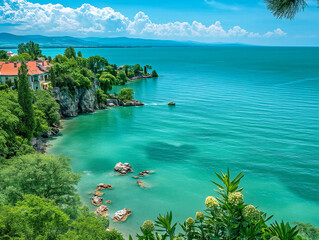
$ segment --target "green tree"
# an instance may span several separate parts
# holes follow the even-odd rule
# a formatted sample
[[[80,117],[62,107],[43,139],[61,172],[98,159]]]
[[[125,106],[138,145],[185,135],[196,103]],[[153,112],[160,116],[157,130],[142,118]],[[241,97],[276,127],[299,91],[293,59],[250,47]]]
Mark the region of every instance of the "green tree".
[[[7,80],[6,78],[5,84],[9,87],[14,87],[14,81],[13,83],[12,79],[8,78]]]
[[[70,225],[69,231],[62,235],[60,235],[58,239],[63,240],[80,240],[84,239],[93,240],[124,240],[121,234],[114,229],[106,232],[106,229],[109,225],[109,221],[106,217],[101,217],[91,212],[89,212],[89,208],[86,206],[80,210],[80,216],[74,221]]]
[[[98,89],[97,89],[95,93],[95,95],[99,104],[104,104],[106,101],[107,95],[102,91],[104,90]]]
[[[136,76],[138,75],[142,72],[140,71],[143,71],[143,69],[140,64],[136,64],[133,66],[134,74]]]
[[[0,99],[0,160],[5,158],[9,158],[13,156],[29,153],[35,150],[28,144],[28,140],[21,136],[19,136],[21,125],[21,121],[23,114],[24,114],[20,105],[18,102],[18,96],[17,92],[11,89],[1,90]]]
[[[153,70],[151,75],[153,76],[151,77],[158,77],[158,75],[156,71],[157,70]]]
[[[0,60],[7,60],[8,59],[7,52],[4,50],[0,50]]]
[[[32,58],[29,53],[21,53],[21,54],[13,56],[12,58],[11,56],[9,60],[12,61],[21,61],[19,62],[26,61],[31,61],[32,59]]]
[[[75,58],[76,58],[76,53],[73,47],[69,47],[65,49],[64,56],[68,58],[68,59]]]
[[[29,89],[28,71],[26,63],[22,63],[18,71],[19,80],[18,89],[18,101],[22,108],[23,113],[22,120],[21,132],[24,137],[28,139],[31,139],[33,135],[35,127],[34,110],[33,112],[32,99],[33,99],[30,88]]]
[[[119,70],[117,74],[116,78],[117,76],[117,81],[119,85],[124,85],[128,80],[126,75],[124,71],[123,70],[120,70],[120,72]]]
[[[99,85],[101,89],[105,92],[110,91],[108,90],[112,90],[112,85],[116,85],[117,81],[117,79],[111,74],[107,72],[103,72],[99,79]]]
[[[78,51],[77,56],[82,58],[82,54],[81,51]]]
[[[37,58],[42,57],[42,52],[39,45],[31,41],[27,43],[20,43],[18,46],[18,54],[27,53],[32,57],[32,60],[39,59]]]
[[[125,102],[131,101],[133,98],[134,92],[132,88],[123,88],[123,90],[122,88],[118,94],[118,98],[124,101]]]
[[[147,69],[151,69],[153,68],[149,65],[145,65],[144,68],[144,74],[147,74]]]
[[[125,73],[128,77],[128,70],[132,68],[131,67],[130,65],[124,65],[123,67],[125,71]]]
[[[13,158],[5,161],[0,170],[0,204],[14,204],[18,201],[22,200],[24,195],[31,194],[46,198],[51,200],[55,200],[56,204],[59,206],[68,214],[73,218],[78,214],[78,208],[80,204],[79,196],[76,193],[76,186],[81,176],[73,172],[70,163],[70,159],[62,156],[57,157],[52,155],[47,155],[36,153]]]
[[[51,95],[48,91],[38,89],[36,93],[35,101],[34,106],[38,109],[44,114],[44,118],[50,127],[53,124],[59,125],[60,116],[59,113],[60,107],[59,105]]]
[[[93,73],[97,73],[99,71],[104,70],[104,68],[108,65],[108,61],[104,58],[99,56],[92,56],[87,59],[87,63],[88,67]]]
[[[67,230],[69,218],[60,208],[55,205],[54,201],[50,201],[33,195],[25,195],[22,201],[17,202],[15,206],[0,206],[0,233],[1,239],[46,239],[51,240],[57,239],[58,235],[62,234]]]

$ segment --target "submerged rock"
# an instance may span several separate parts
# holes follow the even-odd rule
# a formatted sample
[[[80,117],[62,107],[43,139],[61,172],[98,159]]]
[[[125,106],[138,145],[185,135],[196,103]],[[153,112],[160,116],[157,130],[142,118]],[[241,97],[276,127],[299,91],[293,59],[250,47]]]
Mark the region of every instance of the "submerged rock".
[[[101,183],[97,185],[97,191],[99,191],[105,189],[113,189],[113,186],[110,184],[105,184]]]
[[[118,211],[114,214],[113,219],[115,221],[122,221],[122,222],[126,220],[129,215],[131,215],[131,210],[129,209],[124,208],[124,209]]]
[[[137,180],[137,184],[142,188],[150,188],[151,186],[147,183],[145,181]]]
[[[91,198],[92,205],[93,204],[97,206],[99,206],[102,202],[103,200],[104,199],[98,196],[95,196]]]
[[[103,195],[105,193],[99,192],[101,191],[96,191],[94,195],[96,196],[100,196],[99,197]]]
[[[152,171],[146,170],[141,172],[140,171],[139,176],[143,176],[147,175],[151,173],[154,173],[156,171]]]
[[[137,180],[137,184],[141,187],[144,188],[145,186],[145,182],[140,180]]]
[[[114,171],[116,171],[123,175],[125,175],[130,172],[133,172],[132,167],[129,163],[124,163],[124,164],[120,162],[116,164],[114,168]]]
[[[99,206],[95,212],[97,215],[105,217],[108,215],[108,207],[104,205],[101,205],[100,208]]]

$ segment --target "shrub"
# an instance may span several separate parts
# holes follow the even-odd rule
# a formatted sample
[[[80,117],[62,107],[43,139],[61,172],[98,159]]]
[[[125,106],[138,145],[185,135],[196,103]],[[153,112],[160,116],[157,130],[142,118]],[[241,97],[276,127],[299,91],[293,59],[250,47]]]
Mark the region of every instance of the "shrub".
[[[134,93],[132,88],[123,88],[118,94],[118,98],[124,101],[125,102],[131,101],[133,99],[133,95]]]
[[[158,77],[158,75],[156,71],[157,70],[153,70],[152,73],[152,77]]]

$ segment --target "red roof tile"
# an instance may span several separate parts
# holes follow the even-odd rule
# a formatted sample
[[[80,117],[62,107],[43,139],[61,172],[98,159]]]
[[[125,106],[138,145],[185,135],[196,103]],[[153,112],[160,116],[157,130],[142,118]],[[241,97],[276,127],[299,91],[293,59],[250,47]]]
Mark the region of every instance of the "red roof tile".
[[[38,61],[31,61],[25,62],[28,68],[28,73],[29,75],[33,75],[42,74],[47,72],[47,67],[49,67],[52,65],[47,61],[40,61],[36,60]],[[0,62],[0,77],[1,75],[8,76],[17,76],[18,74],[18,70],[21,65],[21,62],[17,63],[18,62]]]

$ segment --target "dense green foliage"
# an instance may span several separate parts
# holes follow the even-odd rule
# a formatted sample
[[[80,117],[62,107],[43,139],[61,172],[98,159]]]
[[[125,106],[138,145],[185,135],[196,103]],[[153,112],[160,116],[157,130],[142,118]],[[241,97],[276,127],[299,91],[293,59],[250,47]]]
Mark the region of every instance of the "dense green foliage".
[[[41,57],[43,57],[42,52],[39,45],[31,41],[27,43],[20,43],[18,46],[18,53],[19,55],[24,53],[28,53],[31,56],[32,60],[35,60]]]
[[[157,70],[153,70],[152,73],[152,77],[158,77],[158,75],[156,71]]]
[[[104,92],[103,90],[99,89],[97,89],[97,91],[95,93],[97,100],[99,104],[105,104],[106,102],[107,96]]]
[[[94,80],[94,75],[91,70],[85,67],[80,66],[78,61],[73,58],[69,59],[66,57],[61,55],[57,55],[53,60],[54,66],[50,70],[51,75],[50,77],[51,83],[53,87],[69,87],[70,91],[71,91],[76,87],[88,88],[92,88],[92,82],[90,82]]]
[[[117,81],[116,77],[111,74],[107,72],[103,72],[99,79],[99,85],[101,89],[105,92],[110,91],[108,90],[112,90],[112,85],[116,85]]]
[[[296,222],[298,223],[295,223],[299,232],[299,234],[302,238],[306,240],[319,239],[319,228],[314,227],[312,224],[308,223],[302,223]]]
[[[78,51],[77,56],[82,58],[82,54],[81,51]]]
[[[22,200],[23,196],[27,194],[32,194],[52,200],[53,200],[70,215],[76,216],[78,207],[80,202],[78,194],[75,194],[76,190],[76,185],[80,179],[80,175],[73,173],[69,163],[70,159],[63,157],[46,156],[46,155],[36,153],[13,158],[4,162],[0,171],[0,200],[2,204],[16,203],[17,201]],[[17,172],[20,174],[15,174]]]
[[[32,57],[28,54],[30,53],[21,53],[21,54],[13,56],[12,58],[11,56],[9,60],[12,61],[21,61],[19,62],[24,61],[29,61],[33,60]]]
[[[89,211],[88,207],[79,208],[80,204],[79,196],[76,193],[76,185],[79,181],[80,175],[73,172],[70,165],[68,157],[61,157],[49,156],[37,153],[13,158],[1,164],[0,173],[0,239],[73,239],[79,239],[124,240],[121,234],[115,230],[105,231],[109,225],[109,221],[106,217],[101,217]]]
[[[311,228],[312,226],[298,224],[297,226],[291,227],[289,223],[280,222],[282,223],[275,222],[269,225],[265,224],[271,219],[264,213],[252,205],[249,205],[244,202],[242,191],[244,189],[239,187],[240,181],[243,177],[243,173],[238,174],[234,179],[230,179],[230,174],[228,169],[227,173],[216,174],[222,183],[213,182],[218,188],[217,193],[219,197],[208,196],[205,201],[206,208],[205,213],[201,212],[196,212],[195,219],[190,217],[183,224],[179,224],[181,229],[179,233],[177,229],[178,225],[173,222],[173,217],[171,212],[163,216],[161,214],[154,223],[150,220],[145,221],[141,229],[141,235],[137,234],[137,239],[142,240],[176,239],[185,240],[199,239],[204,240],[222,239],[229,240],[245,239],[258,240],[289,240],[316,239],[316,232]],[[306,233],[309,237],[309,231],[314,238],[306,238]],[[131,235],[129,239],[134,239]]]
[[[0,61],[3,60],[3,61],[8,59],[7,52],[4,50],[0,50]]]
[[[37,90],[35,98],[34,107],[39,110],[44,114],[44,118],[49,126],[53,124],[59,125],[60,116],[58,112],[60,107],[58,103],[53,99],[50,93],[50,92],[42,90]]]
[[[122,85],[124,85],[128,80],[127,75],[126,77],[125,71],[121,70],[119,71],[118,72],[116,76],[117,80],[117,84]]]
[[[76,58],[76,53],[73,47],[70,47],[66,48],[64,52],[64,56],[65,56],[70,59],[71,58]]]
[[[134,92],[132,88],[123,88],[118,94],[118,98],[124,101],[125,102],[131,101],[133,98]]]
[[[32,104],[32,95],[31,90],[29,87],[28,72],[27,65],[23,63],[22,63],[20,68],[19,69],[18,73],[19,77],[18,92],[18,101],[22,109],[23,114],[21,116],[21,121],[22,123],[20,127],[20,132],[22,136],[29,140],[30,140],[33,135],[35,128],[35,123],[34,112]]]
[[[136,76],[140,74],[143,70],[143,69],[140,64],[135,64],[133,67],[134,75]]]
[[[0,99],[0,160],[3,158],[8,158],[32,152],[34,150],[30,145],[26,135],[30,136],[32,133],[23,133],[20,131],[25,130],[26,123],[23,121],[29,121],[30,119],[26,118],[21,106],[18,101],[18,91],[9,88],[1,90]],[[59,106],[51,96],[49,93],[43,90],[37,90],[36,96],[31,95],[31,100],[33,104],[35,125],[34,135],[40,134],[49,128],[52,123],[59,125],[59,113],[58,115]],[[31,94],[31,91],[28,87],[26,92]]]
[[[69,220],[69,216],[65,213],[57,206],[55,205],[54,201],[50,201],[33,195],[24,195],[22,200],[16,203],[15,206],[10,205],[0,206],[0,233],[1,239],[56,239],[58,235],[64,233],[67,229]]]

